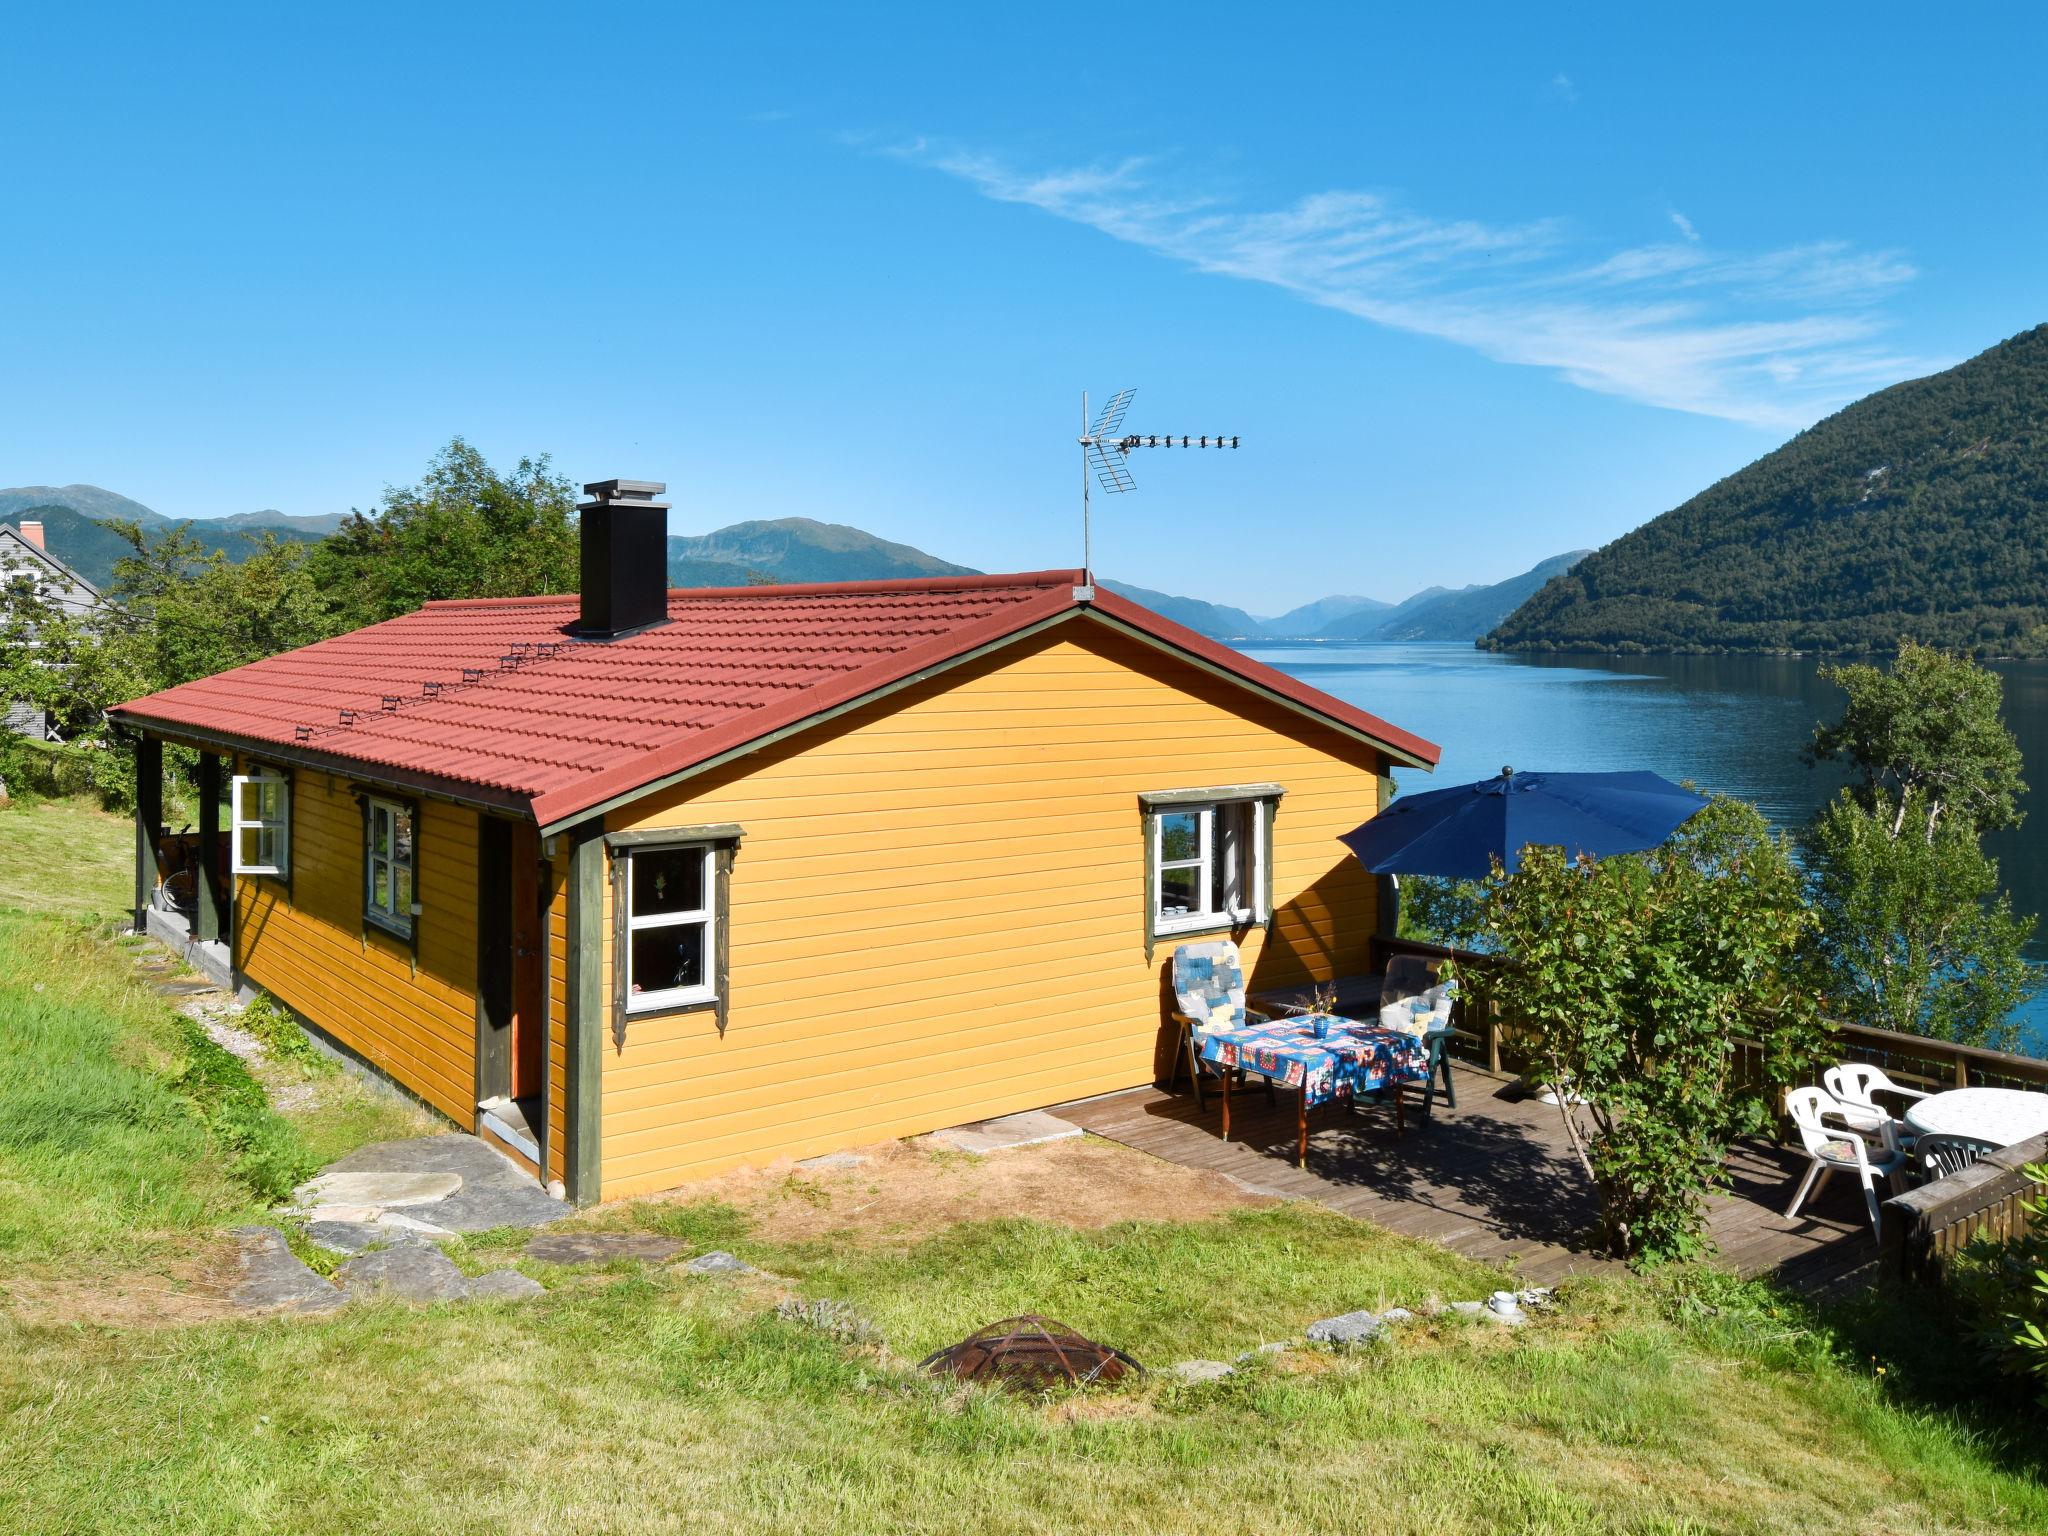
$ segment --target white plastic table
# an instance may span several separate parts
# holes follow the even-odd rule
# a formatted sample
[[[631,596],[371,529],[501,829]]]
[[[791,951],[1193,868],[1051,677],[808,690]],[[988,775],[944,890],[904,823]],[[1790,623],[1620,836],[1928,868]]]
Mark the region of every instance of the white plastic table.
[[[1904,1113],[1904,1120],[1916,1133],[1957,1135],[2005,1147],[2048,1132],[2048,1093],[1985,1087],[1950,1090],[1911,1103]]]

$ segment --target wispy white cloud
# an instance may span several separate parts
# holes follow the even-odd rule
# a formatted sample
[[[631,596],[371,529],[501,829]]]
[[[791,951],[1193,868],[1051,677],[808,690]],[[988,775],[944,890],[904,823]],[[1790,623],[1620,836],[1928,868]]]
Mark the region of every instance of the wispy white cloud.
[[[1551,92],[1556,98],[1569,103],[1576,102],[1579,98],[1575,84],[1568,75],[1561,71],[1553,75],[1550,85]]]
[[[957,178],[988,198],[1041,210],[1208,273],[1266,284],[1375,324],[1443,339],[1500,361],[1553,370],[1580,387],[1653,405],[1779,429],[1803,426],[1861,392],[1946,361],[1906,357],[1877,345],[1884,323],[1877,304],[1917,274],[1896,251],[1860,251],[1840,242],[1812,242],[1754,254],[1718,253],[1676,209],[1669,216],[1683,239],[1593,255],[1561,219],[1501,225],[1431,216],[1375,192],[1332,190],[1267,210],[1179,185],[1171,167],[1145,158],[1045,170],[1020,169],[997,157],[922,140],[886,146],[886,152]]]

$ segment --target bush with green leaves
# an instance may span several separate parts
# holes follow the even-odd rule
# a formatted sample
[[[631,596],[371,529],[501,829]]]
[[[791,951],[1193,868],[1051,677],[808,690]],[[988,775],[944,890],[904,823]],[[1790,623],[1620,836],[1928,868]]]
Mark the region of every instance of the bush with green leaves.
[[[2043,1406],[2048,1406],[2048,1192],[2048,1165],[2034,1164],[2024,1170],[2037,1192],[2023,1203],[2030,1224],[2021,1235],[2002,1241],[1985,1235],[1973,1240],[1951,1266],[1947,1277],[1962,1309],[1994,1363],[2008,1375],[2035,1383]]]
[[[275,1061],[286,1063],[309,1075],[330,1073],[338,1069],[335,1058],[321,1051],[290,1011],[267,994],[259,993],[243,1009],[237,1020],[240,1027],[260,1041]]]
[[[1812,996],[1798,985],[1790,964],[1811,923],[1788,844],[1746,803],[1718,797],[1656,850],[1594,862],[1532,845],[1512,876],[1497,868],[1484,889],[1488,947],[1511,958],[1491,980],[1495,996],[1550,1083],[1557,1086],[1567,1142],[1601,1198],[1600,1240],[1610,1253],[1646,1262],[1694,1257],[1707,1250],[1704,1198],[1727,1184],[1726,1153],[1733,1139],[1767,1129],[1776,1110],[1767,1085],[1792,1081],[1809,1068],[1823,1038]]]
[[[196,1020],[180,1017],[184,1061],[172,1085],[196,1110],[212,1142],[227,1156],[227,1172],[253,1194],[269,1202],[283,1201],[295,1186],[311,1175],[316,1166],[294,1129],[273,1111],[264,1091],[242,1060],[213,1040]]]

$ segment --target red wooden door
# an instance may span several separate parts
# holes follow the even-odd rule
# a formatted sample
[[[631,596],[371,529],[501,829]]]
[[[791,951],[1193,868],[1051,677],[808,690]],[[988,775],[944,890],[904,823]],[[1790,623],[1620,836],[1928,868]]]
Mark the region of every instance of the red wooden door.
[[[545,1047],[542,1002],[542,950],[544,942],[537,829],[529,825],[516,828],[512,836],[510,895],[512,914],[513,967],[512,1004],[511,1097],[516,1100],[539,1094],[542,1086],[542,1060]]]

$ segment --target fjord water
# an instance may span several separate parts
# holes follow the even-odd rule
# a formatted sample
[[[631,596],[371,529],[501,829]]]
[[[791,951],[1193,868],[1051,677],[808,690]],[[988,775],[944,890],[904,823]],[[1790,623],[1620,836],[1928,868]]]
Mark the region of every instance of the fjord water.
[[[1645,769],[1754,802],[1777,826],[1792,829],[1829,798],[1843,780],[1838,771],[1806,768],[1799,756],[1817,724],[1840,713],[1842,695],[1818,677],[1818,660],[1799,657],[1553,657],[1487,654],[1463,644],[1301,643],[1246,646],[1248,654],[1440,744],[1444,756],[1435,774],[1397,769],[1397,783],[1408,792],[1490,777],[1509,765],[1519,770],[1594,771]],[[2036,915],[2048,910],[2048,663],[2002,663],[2006,717],[2019,740],[2032,793],[2023,825],[1988,844],[2017,908]],[[2048,999],[2037,999],[2028,1011],[2025,1051],[2048,1056]],[[2030,957],[2048,963],[2048,933],[2038,933]]]

